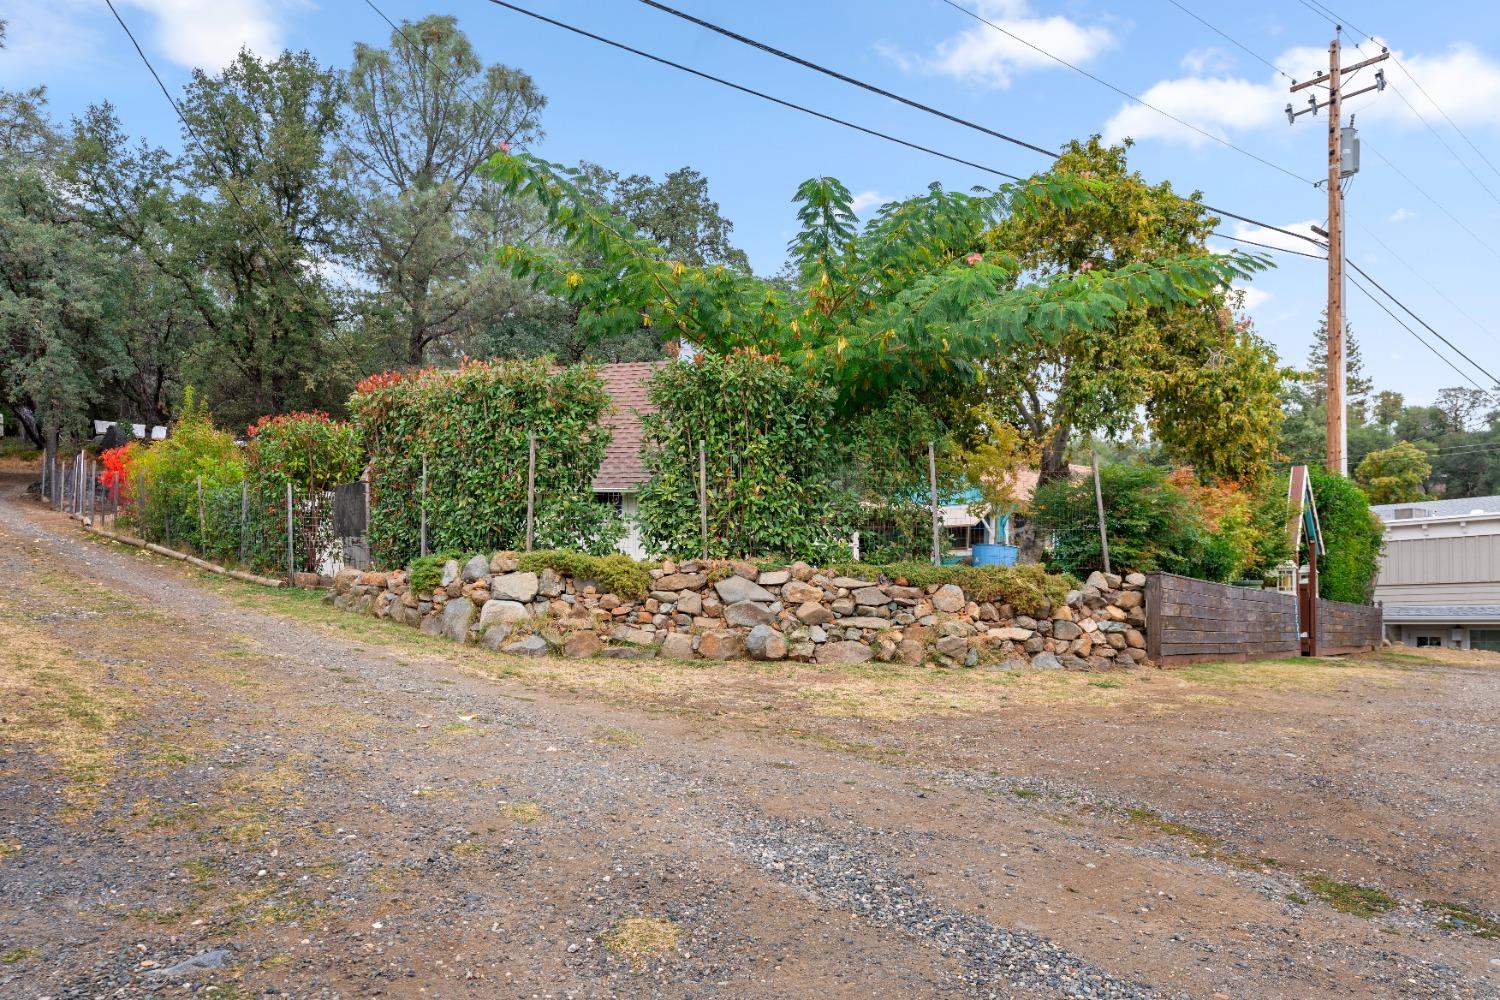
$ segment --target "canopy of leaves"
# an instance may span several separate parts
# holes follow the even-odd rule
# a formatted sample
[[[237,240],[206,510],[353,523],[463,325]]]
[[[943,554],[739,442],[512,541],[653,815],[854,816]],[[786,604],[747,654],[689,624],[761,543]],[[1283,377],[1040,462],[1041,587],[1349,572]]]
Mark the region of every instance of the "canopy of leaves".
[[[1371,504],[1385,504],[1407,502],[1421,499],[1425,496],[1423,487],[1432,469],[1425,451],[1404,440],[1389,448],[1371,452],[1358,464],[1354,477],[1365,490]]]
[[[986,235],[1004,219],[1034,219],[1091,205],[1108,194],[1109,182],[1067,174],[1045,175],[991,192],[954,193],[934,185],[925,195],[886,205],[863,229],[856,230],[849,190],[832,178],[812,178],[796,192],[802,228],[789,245],[803,291],[792,293],[726,266],[692,267],[642,235],[622,215],[596,202],[578,172],[523,155],[497,155],[488,168],[509,194],[534,198],[567,249],[592,254],[598,265],[583,267],[562,252],[512,245],[501,253],[516,275],[579,307],[579,327],[599,337],[648,324],[721,353],[740,346],[776,354],[789,365],[836,387],[838,411],[849,416],[907,390],[929,405],[950,404],[981,379],[988,361],[1022,346],[1057,343],[1079,330],[1107,331],[1132,309],[1197,305],[1214,301],[1228,283],[1264,266],[1258,258],[1193,250],[1107,264],[1086,271],[1037,273],[1013,253],[988,249]]]
[[[347,422],[333,420],[325,413],[314,411],[262,417],[247,429],[247,456],[254,475],[275,495],[282,492],[287,481],[306,493],[325,491],[358,478],[365,462],[356,429]]]

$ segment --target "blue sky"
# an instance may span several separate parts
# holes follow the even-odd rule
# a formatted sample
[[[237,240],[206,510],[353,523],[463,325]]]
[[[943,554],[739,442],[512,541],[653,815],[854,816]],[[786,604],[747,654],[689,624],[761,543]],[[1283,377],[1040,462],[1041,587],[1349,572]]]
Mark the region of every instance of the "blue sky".
[[[659,174],[687,163],[704,173],[758,272],[774,272],[794,224],[789,198],[800,180],[821,172],[839,177],[868,205],[918,192],[933,180],[958,188],[994,182],[985,174],[827,124],[576,37],[480,0],[434,3],[375,0],[394,19],[454,13],[486,59],[526,69],[549,99],[540,153],[557,161],[594,160],[619,171]],[[1475,153],[1398,66],[1386,63],[1392,88],[1350,101],[1364,145],[1363,167],[1348,193],[1349,256],[1483,366],[1500,372],[1488,301],[1500,261],[1500,176],[1481,156],[1500,167],[1500,11],[1479,5],[1344,2],[1331,4],[1383,41],[1481,152]],[[725,4],[677,0],[678,7],[956,114],[1049,148],[1092,132],[1137,138],[1131,163],[1151,179],[1170,179],[1179,191],[1202,190],[1208,202],[1291,229],[1323,224],[1327,203],[1322,192],[1146,110],[1013,42],[938,0]],[[1030,41],[1308,180],[1325,172],[1324,119],[1285,122],[1286,80],[1169,2],[958,0]],[[526,6],[727,78],[1008,172],[1025,174],[1045,166],[1045,158],[826,79],[627,0],[517,0]],[[0,55],[0,86],[46,85],[61,118],[108,98],[130,131],[177,150],[182,143],[173,114],[102,3],[97,0],[10,0],[10,47]],[[192,66],[220,67],[242,43],[259,52],[305,47],[326,63],[345,66],[355,41],[385,43],[389,29],[361,0],[119,0],[119,5],[170,88],[181,87]],[[1322,65],[1333,26],[1298,0],[1230,4],[1183,0],[1182,4],[1293,76],[1304,80]],[[1376,384],[1422,402],[1461,379],[1350,285],[1348,311]],[[1302,361],[1324,302],[1322,262],[1278,255],[1279,268],[1255,281],[1245,300],[1258,328],[1289,360]],[[1226,221],[1224,230],[1263,239],[1249,227]],[[1402,100],[1403,95],[1432,124],[1436,137]]]

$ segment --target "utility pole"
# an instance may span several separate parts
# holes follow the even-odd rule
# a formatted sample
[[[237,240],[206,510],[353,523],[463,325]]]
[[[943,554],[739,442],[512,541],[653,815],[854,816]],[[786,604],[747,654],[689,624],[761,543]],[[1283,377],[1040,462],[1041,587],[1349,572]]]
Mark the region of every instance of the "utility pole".
[[[1346,372],[1344,342],[1344,209],[1341,182],[1358,171],[1358,143],[1352,124],[1346,129],[1341,120],[1342,98],[1385,89],[1384,70],[1378,70],[1372,85],[1344,95],[1341,83],[1346,75],[1389,58],[1388,51],[1345,68],[1340,65],[1340,25],[1328,49],[1328,71],[1310,80],[1293,84],[1290,92],[1321,85],[1328,89],[1328,99],[1320,104],[1316,94],[1309,95],[1309,107],[1297,112],[1289,102],[1285,109],[1290,124],[1303,114],[1316,114],[1320,108],[1327,108],[1328,155],[1326,184],[1328,199],[1328,228],[1323,234],[1327,240],[1327,299],[1326,318],[1327,340],[1326,377],[1326,469],[1332,473],[1348,476],[1345,389]],[[1347,144],[1350,162],[1345,164]]]

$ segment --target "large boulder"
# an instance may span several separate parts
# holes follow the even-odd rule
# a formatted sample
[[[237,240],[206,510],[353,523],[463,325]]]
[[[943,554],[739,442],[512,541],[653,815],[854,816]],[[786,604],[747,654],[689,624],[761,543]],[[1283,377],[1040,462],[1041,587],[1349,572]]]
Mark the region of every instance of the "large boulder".
[[[536,597],[539,586],[538,574],[531,572],[514,572],[492,578],[490,589],[492,598],[528,603]]]
[[[732,626],[751,627],[769,625],[776,618],[765,605],[749,601],[741,601],[729,605],[723,609],[722,616],[724,621]]]
[[[586,630],[578,630],[569,635],[564,644],[564,655],[571,658],[584,659],[598,655],[604,646],[595,632]]]
[[[888,603],[889,597],[884,589],[874,586],[858,588],[851,595],[857,605],[871,607],[883,606]]]
[[[874,653],[870,646],[860,642],[850,641],[839,641],[824,644],[818,647],[815,656],[816,662],[823,664],[854,664],[866,662],[873,658]]]
[[[699,590],[707,584],[707,575],[700,573],[683,573],[666,574],[654,581],[652,585],[655,589],[666,590]]]
[[[784,585],[781,592],[783,601],[789,605],[811,602],[820,602],[824,596],[822,588],[799,580],[793,580]]]
[[[939,588],[937,592],[932,595],[932,605],[938,611],[948,613],[956,613],[964,608],[967,603],[967,599],[961,588],[953,584],[946,584]]]
[[[727,606],[744,601],[760,602],[769,604],[776,600],[775,596],[752,580],[736,575],[717,582],[714,587],[721,601]]]
[[[458,561],[449,559],[444,565],[441,580],[441,586],[445,588],[460,578],[461,568]]]
[[[497,650],[507,643],[513,632],[512,625],[504,623],[496,623],[484,630],[480,642],[486,649]]]
[[[513,600],[492,599],[485,602],[480,612],[479,627],[484,630],[494,623],[514,623],[530,618],[530,611],[525,605]]]
[[[666,633],[661,642],[660,651],[661,656],[671,659],[686,660],[694,658],[695,653],[692,636],[686,633]]]
[[[1033,656],[1031,660],[1031,666],[1040,669],[1061,669],[1063,665],[1057,656],[1049,652],[1042,652]]]
[[[506,654],[528,656],[542,656],[548,653],[549,647],[545,639],[537,635],[533,635],[501,647],[501,651]]]
[[[768,624],[759,624],[752,628],[745,639],[745,649],[752,660],[780,660],[787,656],[787,644],[783,635]]]
[[[1127,610],[1141,606],[1144,600],[1143,592],[1138,591],[1122,591],[1114,596],[1113,602],[1115,606]]]
[[[441,623],[441,634],[452,641],[459,642],[465,641],[470,623],[473,618],[475,610],[474,603],[464,596],[447,601],[443,609]]]
[[[698,651],[701,656],[711,659],[723,660],[736,659],[743,655],[744,649],[743,639],[740,634],[726,630],[711,630],[701,634]]]
[[[817,601],[809,601],[799,605],[795,610],[795,614],[798,620],[804,624],[811,625],[823,625],[831,623],[834,619],[833,613]]]
[[[462,579],[466,582],[476,582],[489,574],[489,560],[481,555],[475,555],[464,564],[461,571]]]
[[[1071,641],[1080,637],[1083,633],[1082,628],[1074,622],[1061,619],[1053,619],[1053,637],[1059,640]]]
[[[684,590],[678,593],[675,603],[675,610],[684,615],[697,616],[702,614],[703,605],[701,595],[695,591]]]

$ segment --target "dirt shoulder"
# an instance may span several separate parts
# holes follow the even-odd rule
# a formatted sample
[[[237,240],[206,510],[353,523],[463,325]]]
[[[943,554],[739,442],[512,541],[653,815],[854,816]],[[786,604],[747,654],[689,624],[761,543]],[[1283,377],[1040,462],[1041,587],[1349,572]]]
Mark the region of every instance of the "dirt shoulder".
[[[11,591],[0,615],[0,996],[139,994],[214,983],[217,996],[598,996],[1500,996],[1500,945],[1430,899],[1495,913],[1499,670],[1489,663],[1396,657],[1097,675],[729,664],[601,663],[506,659],[329,609],[313,595],[256,590],[84,537],[64,520],[14,498],[14,480],[0,481],[0,565]],[[224,967],[163,977],[161,969],[203,954]]]

